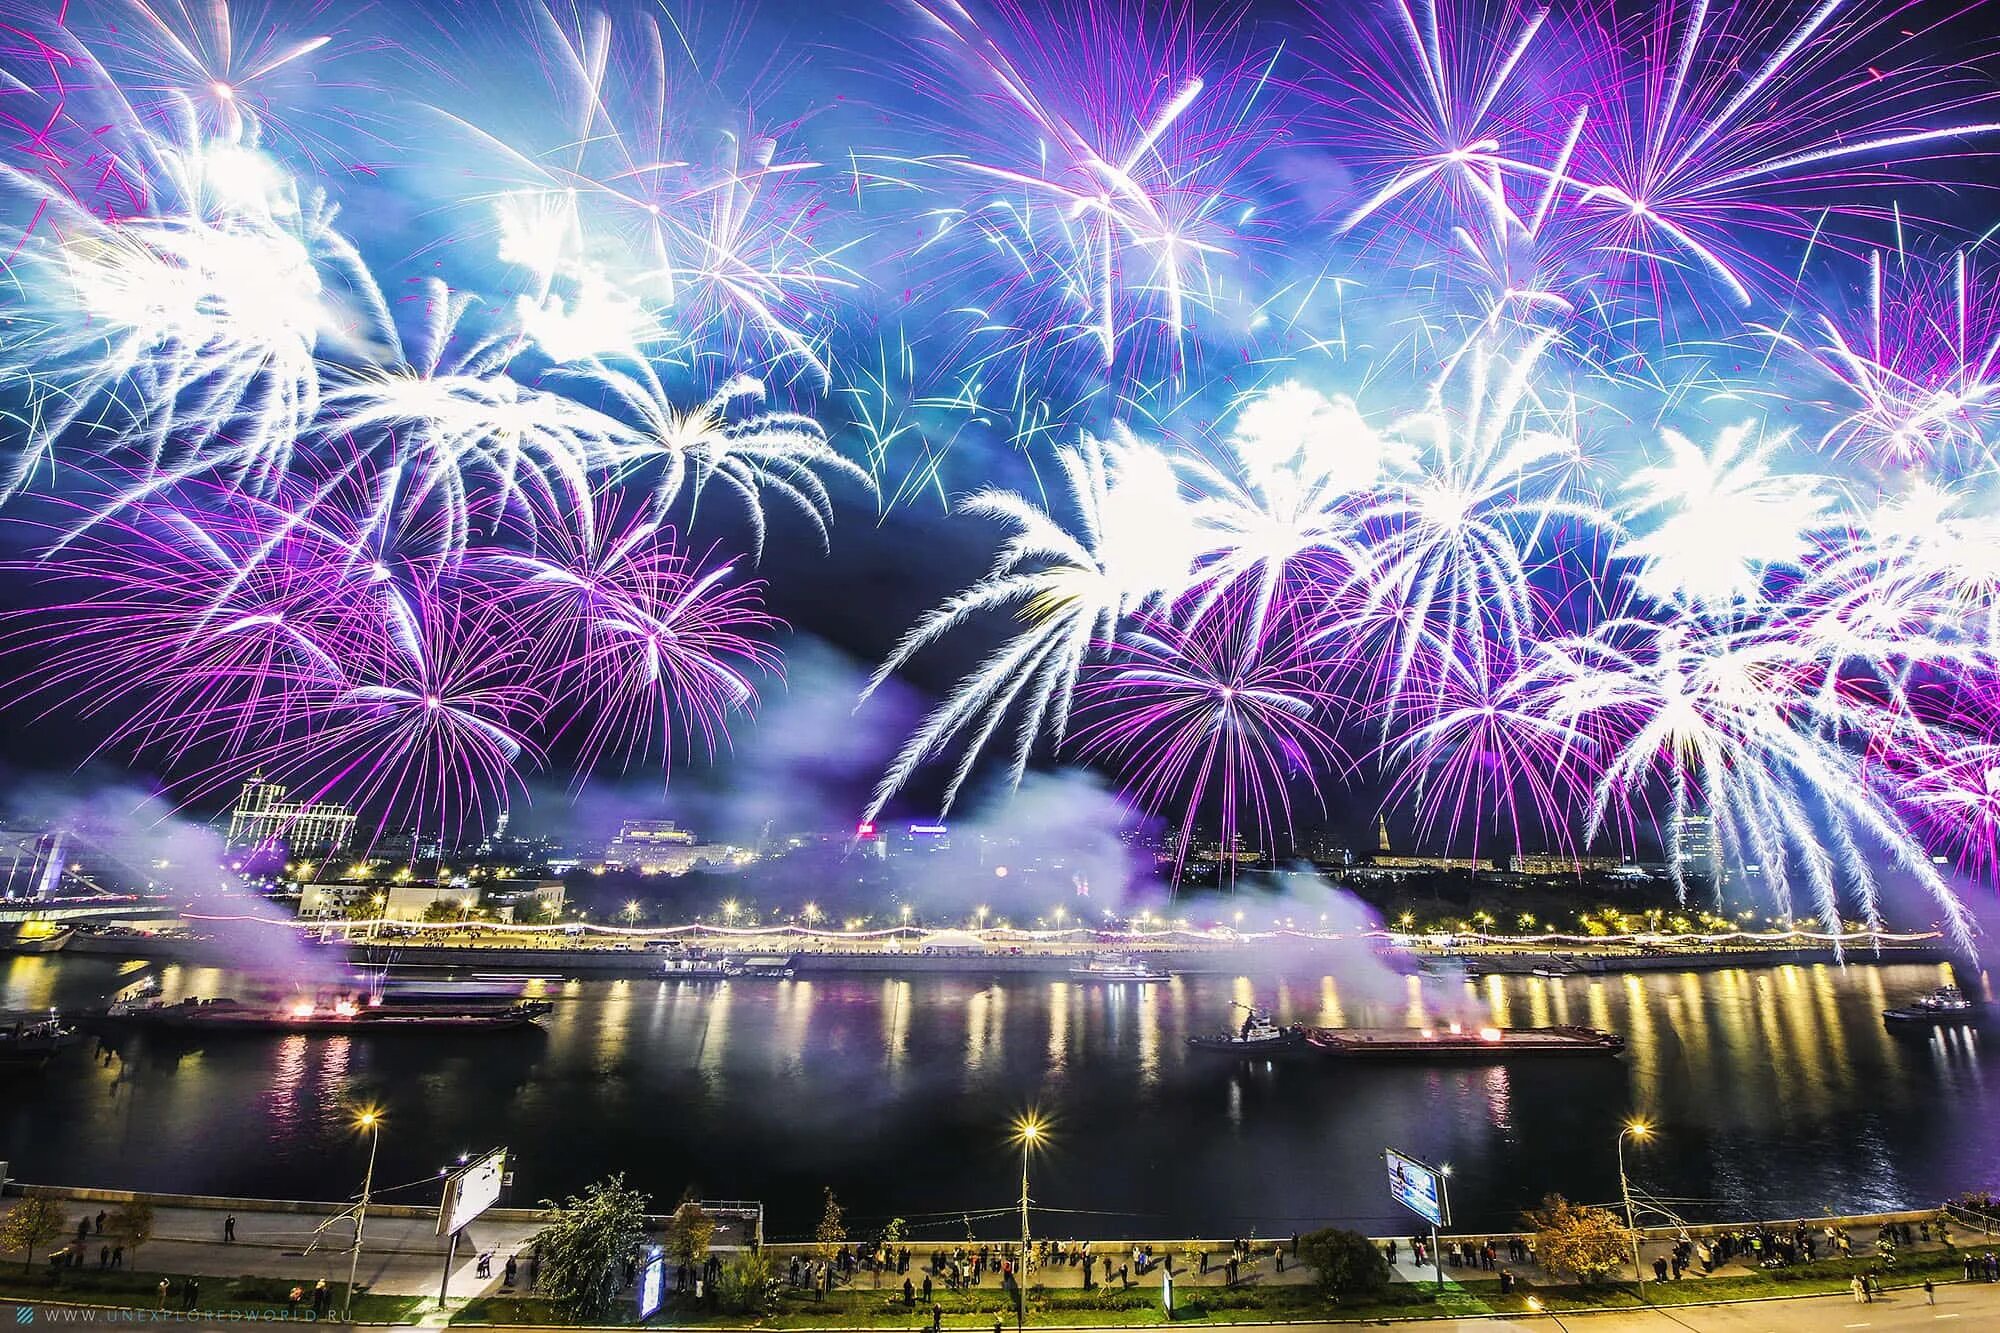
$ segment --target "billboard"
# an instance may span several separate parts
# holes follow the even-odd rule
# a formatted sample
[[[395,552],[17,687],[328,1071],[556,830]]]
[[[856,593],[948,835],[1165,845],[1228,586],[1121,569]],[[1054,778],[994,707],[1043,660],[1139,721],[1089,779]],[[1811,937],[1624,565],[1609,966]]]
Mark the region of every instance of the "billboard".
[[[1385,1153],[1392,1197],[1399,1203],[1435,1226],[1444,1226],[1448,1220],[1448,1209],[1442,1173],[1435,1168],[1390,1148]]]
[[[448,1176],[440,1207],[438,1235],[454,1234],[479,1216],[497,1201],[504,1179],[507,1150],[501,1147],[481,1157]]]
[[[662,1303],[664,1292],[664,1257],[662,1252],[655,1248],[644,1261],[637,1285],[637,1318],[642,1321],[657,1312]]]

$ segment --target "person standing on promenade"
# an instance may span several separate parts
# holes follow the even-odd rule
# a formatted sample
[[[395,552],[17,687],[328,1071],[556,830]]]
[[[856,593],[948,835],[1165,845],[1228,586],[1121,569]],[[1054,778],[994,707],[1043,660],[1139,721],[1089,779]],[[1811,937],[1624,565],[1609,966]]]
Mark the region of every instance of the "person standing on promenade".
[[[224,1242],[233,1243],[236,1239],[236,1216],[232,1213],[226,1216],[224,1223]]]
[[[1935,1306],[1936,1302],[1935,1287],[1933,1280],[1926,1278],[1923,1285],[1926,1306]]]

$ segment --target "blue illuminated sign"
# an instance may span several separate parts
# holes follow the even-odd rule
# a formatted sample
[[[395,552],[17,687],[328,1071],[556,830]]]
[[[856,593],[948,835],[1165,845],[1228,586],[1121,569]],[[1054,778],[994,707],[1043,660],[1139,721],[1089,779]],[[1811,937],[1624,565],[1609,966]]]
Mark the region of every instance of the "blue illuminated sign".
[[[1391,1149],[1386,1152],[1391,1195],[1397,1202],[1436,1226],[1444,1226],[1448,1215],[1442,1174],[1435,1168]]]

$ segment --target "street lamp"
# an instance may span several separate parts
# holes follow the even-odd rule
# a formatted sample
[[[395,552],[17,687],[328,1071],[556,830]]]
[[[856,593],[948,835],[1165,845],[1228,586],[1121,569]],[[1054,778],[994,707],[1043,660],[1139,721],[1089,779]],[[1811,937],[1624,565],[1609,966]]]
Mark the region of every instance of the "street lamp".
[[[1015,1120],[1013,1127],[1013,1139],[1021,1145],[1020,1234],[1020,1262],[1017,1269],[1017,1328],[1024,1326],[1030,1247],[1029,1204],[1029,1160],[1031,1153],[1043,1139],[1045,1127],[1037,1112],[1031,1110]]]
[[[1653,1127],[1644,1119],[1634,1119],[1621,1128],[1617,1140],[1617,1156],[1619,1177],[1634,1265],[1636,1283],[1643,1289],[1644,1279],[1641,1263],[1639,1234],[1636,1227],[1635,1212],[1623,1155],[1624,1142],[1628,1136],[1643,1142],[1650,1137]]]
[[[372,1178],[379,1141],[381,1115],[378,1109],[371,1107],[362,1109],[355,1122],[357,1128],[368,1131],[370,1135],[370,1151],[359,1203],[355,1216],[349,1278],[343,1303],[342,1322],[351,1322],[353,1300],[366,1213],[372,1193]]]
[[[1545,1315],[1553,1320],[1559,1330],[1567,1333],[1567,1329],[1556,1312],[1548,1308],[1540,1298],[1530,1295],[1525,1302],[1530,1311],[1536,1314]]]

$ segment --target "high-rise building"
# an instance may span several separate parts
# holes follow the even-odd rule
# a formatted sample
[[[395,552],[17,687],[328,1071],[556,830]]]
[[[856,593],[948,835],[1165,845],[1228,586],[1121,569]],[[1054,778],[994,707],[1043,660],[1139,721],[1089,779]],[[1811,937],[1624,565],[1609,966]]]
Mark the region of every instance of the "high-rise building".
[[[654,868],[671,862],[679,865],[685,850],[699,842],[694,832],[679,829],[675,820],[633,820],[623,823],[617,836],[606,848],[604,864],[649,874],[659,872]]]
[[[1720,869],[1719,845],[1712,817],[1705,813],[1686,813],[1675,819],[1670,827],[1666,855],[1681,876],[1700,878],[1713,883],[1719,881]]]
[[[231,846],[256,848],[282,844],[293,854],[324,854],[338,851],[352,842],[357,816],[340,804],[290,801],[286,787],[266,780],[259,773],[245,783],[231,812],[227,841]]]

